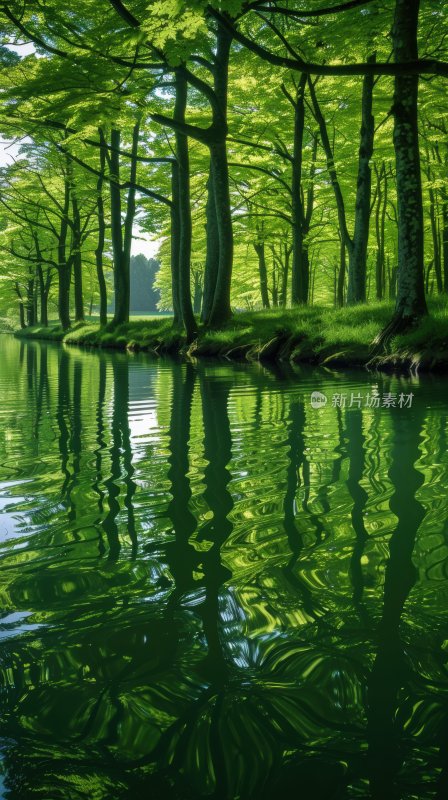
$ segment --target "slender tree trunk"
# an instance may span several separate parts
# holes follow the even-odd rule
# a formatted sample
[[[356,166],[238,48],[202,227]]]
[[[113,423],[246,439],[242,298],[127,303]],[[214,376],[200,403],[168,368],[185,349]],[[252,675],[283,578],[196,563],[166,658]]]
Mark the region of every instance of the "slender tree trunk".
[[[384,244],[385,215],[387,200],[387,178],[384,166],[384,163],[379,171],[377,171],[377,199],[375,215],[375,224],[377,251],[376,253],[375,274],[376,299],[382,300],[384,295],[384,261],[385,257]],[[383,178],[384,180],[384,195],[382,188]]]
[[[385,172],[384,177],[383,208],[382,206],[380,229],[381,237],[382,270],[382,277],[383,295],[384,297],[386,282],[386,266],[385,243],[386,215],[388,200],[388,179],[387,172]]]
[[[265,246],[264,242],[255,243],[254,241],[253,246],[256,252],[258,259],[258,264],[260,283],[260,290],[263,308],[270,308],[270,304],[268,291],[267,268],[266,263]]]
[[[232,37],[223,26],[218,24],[215,62],[214,63],[214,88],[216,103],[213,109],[213,123],[216,139],[210,144],[211,171],[214,194],[216,223],[219,246],[219,256],[215,288],[209,324],[215,327],[225,323],[231,316],[231,305],[230,300],[233,259],[233,232],[231,215],[228,158],[227,153],[227,107],[229,59]]]
[[[14,287],[17,295],[19,299],[19,316],[20,326],[22,330],[26,327],[24,305],[22,296],[18,282],[16,280]]]
[[[134,221],[136,210],[136,193],[135,186],[137,179],[137,159],[140,130],[140,120],[139,118],[133,129],[131,157],[130,180],[131,185],[128,191],[126,210],[126,214],[124,224],[124,234],[122,264],[122,276],[124,292],[123,305],[122,304],[124,321],[128,322],[130,314],[130,264]]]
[[[219,248],[219,256],[217,276],[212,309],[209,322],[215,327],[227,321],[231,316],[231,306],[230,302],[231,280],[233,261],[233,235],[230,206],[230,196],[226,141],[211,145],[211,157],[213,164],[213,179]]]
[[[110,186],[111,218],[111,232],[114,266],[114,286],[115,308],[113,321],[115,325],[129,321],[126,317],[125,279],[124,274],[123,244],[121,191],[119,187],[120,177],[120,165],[119,152],[121,136],[120,131],[112,128],[111,135],[111,145],[110,166],[112,180]]]
[[[105,219],[104,202],[102,194],[106,162],[106,144],[103,131],[100,128],[100,140],[102,146],[100,150],[100,175],[97,182],[97,217],[98,231],[97,246],[95,250],[96,271],[99,291],[100,309],[100,325],[103,326],[107,324],[107,292],[106,283],[103,266],[103,255],[104,249],[106,224]]]
[[[303,239],[302,240],[302,264],[303,294],[304,302],[309,302],[310,284],[310,262],[308,245],[306,240],[310,230],[311,223],[314,207],[314,184],[316,165],[318,139],[317,135],[313,135],[313,139],[312,158],[310,168],[306,207],[304,211],[302,226]]]
[[[441,268],[443,279],[443,292],[448,294],[448,192],[446,186],[444,185],[440,187],[438,194],[440,196],[442,216],[442,223],[441,242],[439,247],[441,262]],[[446,174],[448,166],[448,157],[443,161],[441,157],[438,144],[433,148],[438,164],[444,166]],[[447,133],[444,122],[442,128],[446,140]]]
[[[339,277],[338,298],[338,304],[343,296],[343,280],[345,280],[345,248],[349,253],[349,258],[353,247],[353,242],[348,231],[344,201],[342,191],[339,182],[335,164],[333,150],[328,133],[326,122],[317,99],[315,88],[309,77],[308,82],[313,109],[313,113],[319,128],[321,141],[326,157],[328,173],[333,187],[337,210],[339,226],[339,234],[341,238],[341,264]]]
[[[171,184],[171,195],[172,203],[170,212],[171,214],[171,281],[172,295],[173,315],[174,313],[173,325],[177,327],[182,325],[182,317],[180,303],[180,293],[179,278],[180,264],[179,260],[180,252],[180,230],[181,228],[179,194],[179,171],[177,159],[172,163]]]
[[[70,294],[71,272],[71,267],[69,263],[61,267],[58,268],[58,303],[59,317],[62,328],[67,331],[71,324],[70,315]]]
[[[395,79],[394,104],[394,144],[396,159],[398,209],[398,281],[395,314],[402,327],[411,324],[427,313],[424,284],[423,215],[418,125],[418,75],[398,74]],[[394,23],[392,33],[394,57],[396,62],[412,61],[418,59],[417,37],[419,4],[419,0],[396,0]]]
[[[48,297],[51,281],[51,276],[50,269],[47,267],[47,275],[45,281],[42,263],[42,253],[40,247],[39,239],[37,234],[34,230],[32,234],[34,242],[37,261],[36,275],[39,287],[40,312],[39,317],[40,324],[46,327],[48,326]],[[38,313],[36,310],[36,322],[38,317]]]
[[[73,265],[74,292],[75,312],[75,318],[76,322],[84,321],[85,317],[84,310],[83,285],[81,246],[81,222],[78,202],[72,187],[71,197],[72,207],[73,240],[72,243]]]
[[[344,303],[344,291],[346,271],[346,247],[341,235],[340,256],[340,261],[337,284],[337,303],[338,307],[343,307]]]
[[[345,261],[345,248],[349,255],[349,279],[347,293],[347,303],[352,304],[366,301],[367,249],[369,230],[371,183],[371,171],[369,163],[373,151],[374,123],[372,112],[373,76],[366,75],[363,82],[362,117],[358,168],[357,191],[355,213],[354,239],[352,239],[348,231],[344,201],[335,166],[333,149],[331,145],[325,120],[319,105],[313,83],[309,78],[309,85],[314,115],[319,127],[322,144],[326,155],[327,167],[335,196],[340,232],[344,249],[344,256],[341,260],[341,268],[338,279],[338,305],[344,292],[341,285],[342,275],[342,266]],[[376,56],[371,56],[368,60],[373,61]]]
[[[47,269],[45,280],[45,287],[44,298],[43,302],[42,313],[46,320],[46,324],[48,325],[48,299],[53,277],[53,274],[50,268]]]
[[[201,320],[207,324],[211,314],[217,278],[219,261],[219,245],[218,224],[216,212],[215,195],[213,180],[212,164],[210,160],[210,167],[207,188],[206,223],[206,258],[204,274],[204,286],[202,310]]]
[[[278,307],[278,288],[280,264],[276,256],[273,248],[271,248],[273,262],[272,271],[272,307]]]
[[[114,326],[129,322],[130,306],[130,257],[133,225],[135,214],[135,187],[137,164],[136,160],[139,136],[139,122],[137,122],[133,130],[130,177],[131,186],[128,191],[126,214],[123,232],[121,216],[122,207],[120,186],[111,182],[111,208],[112,240],[114,256],[114,279],[115,299]],[[110,159],[112,176],[119,185],[120,177],[120,167],[119,152],[121,135],[119,130],[113,129],[111,133],[111,143],[112,147]]]
[[[71,326],[70,313],[70,296],[71,268],[72,262],[71,258],[67,259],[66,248],[67,244],[68,224],[68,216],[70,200],[70,186],[67,174],[65,177],[64,202],[58,237],[58,310],[60,322],[63,329],[66,330]]]
[[[34,324],[34,278],[30,277],[27,282],[26,289],[26,323],[28,327]]]
[[[302,270],[303,292],[303,303],[309,303],[310,301],[311,272],[310,258],[309,255],[308,245],[304,243],[302,245]]]
[[[287,244],[285,244],[282,278],[281,292],[280,299],[280,304],[284,309],[287,304],[287,293],[289,273],[289,267],[290,261],[291,251]]]
[[[292,240],[293,246],[292,255],[291,300],[292,305],[306,303],[308,298],[308,281],[304,273],[304,250],[303,246],[304,236],[303,228],[304,218],[304,212],[302,198],[302,176],[303,154],[303,143],[305,116],[305,102],[304,97],[307,75],[302,73],[300,80],[294,105],[294,130],[292,172]]]
[[[37,273],[39,285],[40,313],[40,325],[47,327],[48,325],[48,294],[46,288],[42,265],[39,263],[37,266]]]
[[[435,203],[435,194],[433,189],[429,188],[430,209],[429,210],[433,245],[434,267],[438,294],[443,292],[442,264],[441,257],[441,252],[439,234],[437,223],[437,217]]]
[[[33,324],[38,324],[38,308],[39,290],[39,286],[37,273],[37,269],[35,269],[35,274],[33,278],[33,287],[34,285],[33,294]]]
[[[199,270],[195,270],[193,276],[194,281],[193,288],[193,310],[195,314],[201,314],[202,299],[203,293],[202,282],[202,278],[201,274]]]
[[[190,197],[190,171],[188,137],[183,133],[176,130],[175,134],[178,169],[178,197],[180,224],[179,249],[179,303],[182,320],[187,336],[187,340],[191,341],[194,337],[197,329],[192,306],[190,277],[191,263],[192,227]],[[185,117],[187,102],[187,82],[182,70],[178,69],[176,73],[176,95],[174,115],[174,119],[181,124],[185,124]]]
[[[373,153],[374,131],[374,118],[372,112],[374,75],[364,75],[362,97],[362,120],[361,124],[358,169],[353,246],[349,248],[348,286],[347,291],[347,303],[351,305],[366,301],[367,250],[369,233],[371,190],[371,174],[370,161]],[[369,64],[376,60],[376,56],[372,55],[367,60]]]

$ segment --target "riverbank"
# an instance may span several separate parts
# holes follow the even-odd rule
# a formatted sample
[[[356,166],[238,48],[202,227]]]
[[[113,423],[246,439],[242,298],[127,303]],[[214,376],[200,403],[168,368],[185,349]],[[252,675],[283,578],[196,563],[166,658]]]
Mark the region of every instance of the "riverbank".
[[[18,331],[15,335],[22,338],[58,341],[66,344],[149,352],[153,354],[181,354],[193,357],[210,357],[254,361],[290,361],[294,363],[307,363],[338,368],[367,366],[387,370],[448,371],[448,301],[444,298],[436,298],[430,302],[431,315],[415,330],[390,340],[388,351],[373,355],[372,342],[391,316],[393,307],[388,303],[378,303],[367,306],[339,309],[332,309],[320,306],[287,310],[283,309],[237,313],[223,329],[211,331],[200,327],[197,339],[188,346],[185,337],[173,329],[171,318],[161,317],[134,320],[113,329],[110,325],[102,328],[95,322],[75,324],[67,333],[55,324],[48,327],[36,326]]]

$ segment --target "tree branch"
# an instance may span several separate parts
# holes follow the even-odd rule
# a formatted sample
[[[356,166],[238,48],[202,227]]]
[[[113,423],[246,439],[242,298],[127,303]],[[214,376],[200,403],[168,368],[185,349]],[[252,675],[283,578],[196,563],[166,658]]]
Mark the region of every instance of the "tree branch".
[[[347,0],[349,1],[333,6],[325,7],[321,9],[309,10],[296,10],[283,7],[276,7],[256,6],[257,10],[262,12],[277,13],[285,16],[303,18],[318,17],[342,12],[369,4],[377,0]]]
[[[308,62],[298,58],[294,59],[274,53],[253,41],[238,30],[230,19],[213,8],[208,7],[208,14],[218,21],[222,26],[226,28],[233,38],[252,52],[272,64],[311,75],[326,75],[330,76],[341,75],[364,75],[368,74],[383,75],[416,74],[430,74],[444,76],[448,76],[448,63],[430,59],[420,59],[413,61],[397,63],[385,63],[379,62],[371,63],[339,64],[333,65]]]

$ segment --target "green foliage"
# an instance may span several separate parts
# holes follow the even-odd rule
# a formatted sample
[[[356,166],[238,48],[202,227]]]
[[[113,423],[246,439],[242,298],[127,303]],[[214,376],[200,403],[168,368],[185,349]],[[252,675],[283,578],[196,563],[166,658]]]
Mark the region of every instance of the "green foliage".
[[[85,308],[98,307],[99,295],[95,269],[97,176],[99,165],[99,127],[108,142],[112,127],[121,129],[121,193],[124,208],[129,189],[131,132],[137,118],[141,123],[137,185],[158,195],[159,200],[137,189],[137,220],[141,232],[159,242],[161,267],[156,279],[160,309],[171,310],[171,163],[176,151],[175,133],[169,123],[174,105],[173,68],[185,64],[189,81],[187,119],[192,131],[207,130],[212,120],[217,25],[206,0],[131,1],[128,9],[139,25],[131,25],[108,2],[98,7],[89,0],[78,1],[68,18],[58,2],[46,2],[12,3],[5,24],[1,47],[0,128],[5,139],[23,141],[17,163],[1,169],[3,196],[9,206],[2,206],[0,271],[3,277],[0,310],[6,316],[17,316],[19,301],[16,283],[25,300],[34,267],[31,231],[37,232],[53,279],[48,300],[53,313],[57,300],[55,225],[59,225],[64,176],[64,151],[73,159],[73,183],[86,227],[82,247]],[[235,242],[231,302],[239,310],[260,308],[262,300],[258,259],[254,245],[264,245],[270,305],[280,302],[282,274],[287,274],[287,305],[291,296],[292,208],[292,159],[294,151],[294,102],[299,78],[298,72],[275,67],[234,41],[231,51],[228,88],[228,156],[230,167],[230,198]],[[258,13],[238,0],[218,1],[210,6],[238,21],[238,31],[278,56],[296,51],[304,60],[329,64],[363,62],[374,50],[378,61],[389,61],[393,4],[373,3],[341,13],[302,19],[266,11]],[[318,132],[306,90],[301,192],[304,200],[313,192],[311,221],[304,241],[310,260],[310,302],[334,307],[341,264],[340,223],[322,144],[313,145]],[[377,252],[382,252],[383,296],[393,296],[397,261],[397,205],[391,108],[393,78],[381,75],[375,82],[373,109],[376,128],[372,164],[371,220],[367,264],[367,291],[369,303],[377,299]],[[443,244],[446,233],[447,104],[441,77],[420,81],[421,147],[424,210],[427,222],[425,245],[425,284],[429,296],[439,291],[441,266],[448,272]],[[317,78],[315,88],[328,130],[349,233],[354,231],[362,78],[358,76]],[[210,165],[208,148],[193,135],[189,138],[193,247],[191,257],[191,290],[204,286],[207,187]],[[419,33],[421,58],[445,59],[448,39],[443,3],[422,4]],[[110,167],[107,163],[103,195],[107,223],[104,259],[110,307],[112,290],[109,190]],[[36,49],[22,58],[6,44],[22,44],[25,37]],[[289,2],[288,9],[313,12],[315,2]],[[68,241],[67,256],[73,256],[78,246]]]

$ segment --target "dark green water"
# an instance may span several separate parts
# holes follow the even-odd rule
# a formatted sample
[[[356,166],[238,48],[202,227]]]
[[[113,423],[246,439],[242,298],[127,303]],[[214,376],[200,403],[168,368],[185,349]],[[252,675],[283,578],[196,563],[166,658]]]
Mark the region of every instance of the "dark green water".
[[[20,342],[5,336],[0,339],[0,794],[1,798],[56,800],[139,798],[241,800],[356,798],[423,800],[448,797],[448,380],[408,378],[225,365],[188,365]],[[374,390],[397,395],[396,407],[365,407]],[[347,408],[333,407],[333,394],[363,396]],[[309,397],[315,389],[329,396],[327,406],[314,410]],[[412,406],[399,408],[399,395],[413,393]]]

